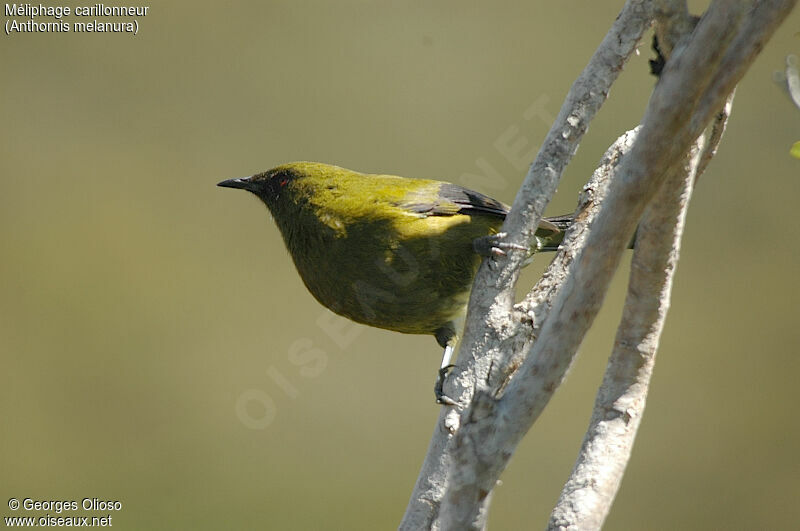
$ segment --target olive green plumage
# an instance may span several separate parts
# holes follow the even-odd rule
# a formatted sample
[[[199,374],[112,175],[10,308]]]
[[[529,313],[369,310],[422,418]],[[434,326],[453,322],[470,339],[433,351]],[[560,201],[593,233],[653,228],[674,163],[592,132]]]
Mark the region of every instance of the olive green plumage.
[[[296,161],[247,178],[223,181],[220,186],[246,189],[259,197],[271,211],[304,284],[319,302],[333,311],[360,323],[405,333],[434,334],[442,346],[451,343],[457,332],[453,322],[464,313],[472,281],[482,258],[472,249],[474,239],[497,233],[509,207],[486,196],[449,183],[431,180],[365,174],[326,164]],[[568,221],[560,217],[555,223],[544,221],[537,233],[541,248],[556,248],[563,234],[559,229]]]

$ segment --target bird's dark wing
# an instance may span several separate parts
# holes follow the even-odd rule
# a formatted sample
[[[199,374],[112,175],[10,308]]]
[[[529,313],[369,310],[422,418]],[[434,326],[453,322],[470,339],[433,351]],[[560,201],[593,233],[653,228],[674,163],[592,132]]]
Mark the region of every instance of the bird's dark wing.
[[[446,216],[458,214],[471,215],[482,214],[504,219],[509,211],[509,207],[503,203],[485,195],[451,183],[436,183],[437,189],[420,189],[410,194],[402,204],[403,208],[414,213],[433,216]],[[572,216],[567,215],[551,218],[544,218],[540,221],[537,232],[537,236],[544,237],[550,237],[565,230],[572,221]]]
[[[487,214],[504,219],[509,209],[506,205],[483,194],[449,183],[437,183],[438,189],[420,190],[410,194],[403,206],[407,210],[424,215],[445,216],[460,214],[472,215],[477,214]]]

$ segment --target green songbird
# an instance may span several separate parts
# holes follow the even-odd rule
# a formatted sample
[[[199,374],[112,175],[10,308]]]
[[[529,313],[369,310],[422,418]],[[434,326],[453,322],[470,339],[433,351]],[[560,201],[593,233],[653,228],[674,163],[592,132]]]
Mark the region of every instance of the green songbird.
[[[487,196],[447,182],[382,175],[364,174],[328,164],[295,161],[252,176],[219,182],[219,186],[248,190],[260,198],[271,212],[297,269],[307,289],[325,307],[358,323],[410,334],[432,334],[445,352],[436,387],[437,401],[448,403],[440,390],[459,331],[457,326],[465,312],[474,277],[485,249],[490,249],[509,210],[508,206]],[[556,250],[570,221],[570,216],[544,219],[537,230],[537,250]],[[494,246],[494,253],[503,253],[502,247]]]

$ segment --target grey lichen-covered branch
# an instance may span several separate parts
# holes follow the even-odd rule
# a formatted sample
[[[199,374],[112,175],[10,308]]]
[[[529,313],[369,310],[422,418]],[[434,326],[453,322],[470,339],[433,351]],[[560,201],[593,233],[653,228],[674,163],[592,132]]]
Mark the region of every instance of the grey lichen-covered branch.
[[[614,347],[601,385],[597,395],[591,419],[574,467],[551,514],[548,529],[557,530],[600,529],[609,512],[631,454],[635,437],[643,415],[659,342],[670,303],[672,281],[678,260],[681,238],[693,186],[714,155],[723,134],[732,103],[731,96],[706,133],[695,142],[683,166],[670,175],[646,210],[638,226],[627,296]],[[664,0],[656,20],[655,32],[659,39],[661,52],[668,57],[676,45],[692,31],[696,20],[689,16],[682,1]]]
[[[548,529],[598,529],[607,515],[622,478],[642,416],[659,340],[668,308],[673,275],[677,264],[679,244],[691,189],[699,160],[698,148],[682,171],[677,172],[665,182],[655,199],[645,211],[638,228],[628,293],[613,352],[595,403],[594,411],[575,466],[552,513]]]
[[[686,209],[699,158],[696,151],[684,170],[677,172],[665,182],[655,199],[645,211],[637,232],[637,239],[626,303],[611,358],[595,404],[592,418],[575,467],[552,514],[548,529],[598,529],[604,521],[617,490],[630,454],[642,414],[659,339],[668,308],[673,273],[677,262],[679,245]]]
[[[635,49],[653,16],[645,0],[629,0],[584,70],[573,85],[528,175],[512,210],[515,221],[509,220],[508,229],[528,245],[533,234],[531,229],[523,231],[520,227],[535,227],[555,189],[562,172],[575,152],[589,122],[606,99],[612,84]],[[528,317],[516,323],[524,330],[510,330],[513,292],[522,257],[511,254],[511,260],[503,265],[501,271],[489,271],[487,264],[483,265],[473,293],[477,299],[472,300],[466,330],[487,327],[486,317],[491,331],[481,336],[467,332],[461,346],[460,365],[450,382],[455,384],[447,393],[463,403],[469,400],[476,383],[476,374],[488,375],[493,355],[501,359],[504,352],[519,352],[521,348],[500,348],[500,337],[506,329],[505,339],[512,342],[519,338],[525,345],[533,336],[532,322]],[[452,435],[458,429],[459,413],[456,409],[443,408],[438,420],[421,470],[401,525],[400,529],[421,529],[438,528],[439,510],[449,479],[451,457],[448,448]],[[532,206],[524,199],[531,196],[546,198]],[[517,310],[513,315],[526,315]]]
[[[643,237],[654,244],[637,251],[637,261],[654,265],[660,260],[672,269],[677,258],[676,238],[682,225],[682,203],[670,210],[659,194],[685,198],[666,183],[679,183],[688,190],[686,163],[691,160],[690,174],[708,163],[725,123],[719,110],[762,47],[794,5],[795,0],[775,0],[750,3],[715,1],[686,41],[670,42],[671,56],[662,73],[632,146],[633,133],[621,139],[604,162],[611,177],[605,199],[598,185],[600,210],[590,224],[598,205],[584,203],[564,249],[523,303],[513,307],[513,293],[524,253],[509,253],[509,257],[485,262],[476,278],[458,368],[447,394],[459,400],[460,408],[443,408],[402,525],[401,529],[483,529],[494,485],[521,439],[541,412],[560,383],[599,307],[620,257],[644,211]],[[563,170],[624,63],[659,8],[676,2],[629,1],[578,81],[573,86],[520,191],[504,227],[509,242],[527,246]],[[659,278],[640,277],[634,281],[646,283],[651,295],[648,323],[630,321],[618,334],[620,350],[644,335],[650,342],[645,349],[654,354],[658,335],[668,303],[670,274],[658,269]],[[718,128],[702,153],[691,152],[697,140],[716,114]],[[652,239],[647,233],[663,219],[672,219],[668,236]],[[586,515],[562,517],[554,512],[554,526],[578,521]],[[612,499],[622,472],[608,475]],[[638,375],[649,370],[644,363],[623,368]],[[605,507],[592,522],[601,522],[611,501],[604,501]],[[567,487],[566,496],[579,493],[581,486]],[[657,196],[663,208],[647,208]],[[613,465],[624,469],[625,456]],[[602,405],[613,393],[597,401]]]
[[[440,521],[443,528],[476,529],[482,526],[480,515],[486,512],[484,503],[521,439],[539,415],[562,380],[572,358],[599,309],[613,273],[642,213],[666,180],[683,164],[692,145],[718,111],[772,33],[794,5],[794,1],[764,1],[754,4],[716,1],[702,18],[686,43],[676,49],[667,64],[651,98],[634,145],[619,167],[600,212],[592,224],[585,244],[576,257],[537,339],[502,395],[498,397],[479,387],[460,417],[460,426],[450,445],[452,471],[441,508]],[[467,330],[467,334],[486,335],[484,330]]]
[[[718,146],[733,102],[730,98],[706,134],[695,143],[683,167],[667,179],[655,198],[646,209],[637,229],[637,242],[632,262],[628,293],[615,343],[602,384],[598,392],[589,426],[574,468],[551,515],[548,529],[598,529],[607,516],[623,476],[643,414],[658,345],[669,305],[672,281],[679,255],[680,243],[692,188]]]

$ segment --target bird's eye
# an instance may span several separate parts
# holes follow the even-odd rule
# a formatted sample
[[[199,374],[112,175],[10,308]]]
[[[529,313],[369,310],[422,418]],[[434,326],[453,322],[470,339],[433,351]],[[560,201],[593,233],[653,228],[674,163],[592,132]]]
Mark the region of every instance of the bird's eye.
[[[289,180],[288,178],[284,178],[280,180],[279,183],[280,186],[283,187],[289,182]]]

